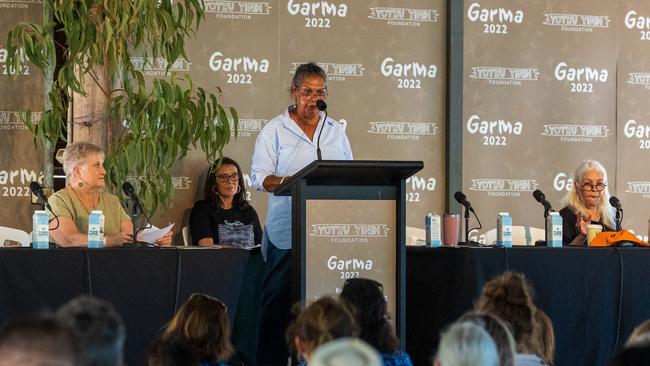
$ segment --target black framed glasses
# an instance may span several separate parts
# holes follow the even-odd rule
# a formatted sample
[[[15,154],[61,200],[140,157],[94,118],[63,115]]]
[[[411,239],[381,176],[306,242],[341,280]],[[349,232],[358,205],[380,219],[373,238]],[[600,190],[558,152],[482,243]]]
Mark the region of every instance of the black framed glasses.
[[[234,182],[238,182],[239,180],[239,175],[236,173],[232,174],[223,174],[215,176],[220,183],[227,183],[231,181]]]
[[[582,185],[582,190],[584,191],[588,191],[601,192],[606,188],[606,184],[601,183],[593,184],[589,183],[585,183],[583,184]]]

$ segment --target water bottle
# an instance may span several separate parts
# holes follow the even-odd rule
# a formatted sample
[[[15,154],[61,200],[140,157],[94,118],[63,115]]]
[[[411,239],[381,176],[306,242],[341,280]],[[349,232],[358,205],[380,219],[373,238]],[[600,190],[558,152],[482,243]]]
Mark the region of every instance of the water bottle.
[[[500,245],[504,247],[512,247],[512,218],[508,212],[502,212],[498,214],[497,223],[497,245]]]
[[[441,240],[441,216],[435,213],[428,213],[425,217],[426,244],[426,246],[431,247],[440,247],[442,243]]]
[[[100,248],[104,247],[104,216],[101,210],[93,210],[90,215],[88,221],[88,248]]]
[[[49,225],[48,215],[46,211],[42,210],[36,210],[33,215],[32,245],[33,249],[49,249],[49,230],[48,223]]]
[[[547,247],[562,247],[563,241],[563,220],[561,215],[557,212],[550,212],[547,217],[546,234],[545,232],[546,238]]]

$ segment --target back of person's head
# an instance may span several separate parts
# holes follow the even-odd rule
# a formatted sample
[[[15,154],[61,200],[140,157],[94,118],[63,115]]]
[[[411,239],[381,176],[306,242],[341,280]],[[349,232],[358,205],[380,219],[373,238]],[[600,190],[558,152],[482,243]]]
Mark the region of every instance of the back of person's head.
[[[537,340],[538,345],[538,349],[535,353],[541,357],[547,365],[553,365],[554,361],[555,343],[555,339],[553,325],[551,320],[545,312],[538,308],[537,308],[534,315],[535,325],[534,339]]]
[[[173,336],[169,337],[159,336],[152,344],[148,353],[148,366],[197,366],[200,364],[198,355],[194,347],[185,337],[179,336]]]
[[[608,366],[645,366],[650,365],[650,345],[638,345],[634,346],[628,347],[619,350],[610,362]]]
[[[533,296],[531,287],[522,273],[506,272],[499,276],[488,281],[483,288],[480,296],[476,304],[476,310],[480,312],[492,314],[504,321],[510,326],[516,345],[517,352],[522,353],[534,353],[538,349],[534,340],[534,317],[536,308],[533,302]]]
[[[442,334],[437,353],[434,365],[439,366],[499,366],[499,355],[495,343],[487,332],[482,327],[470,322],[459,322],[453,324],[447,331]]]
[[[185,337],[196,349],[201,362],[223,362],[233,353],[233,347],[230,341],[230,329],[226,306],[216,298],[203,294],[195,293],[181,306],[169,323],[164,331],[165,337],[180,336]]]
[[[513,366],[514,364],[515,345],[513,337],[506,324],[497,317],[491,314],[471,312],[464,315],[457,321],[462,322],[469,322],[479,326],[488,332],[495,344],[499,355],[500,366]]]
[[[84,295],[73,299],[59,308],[56,315],[61,323],[71,328],[79,340],[82,351],[82,366],[109,366],[122,365],[123,361],[124,344],[126,337],[126,329],[122,319],[111,303],[94,297]]]
[[[370,279],[360,278],[346,280],[340,295],[341,301],[352,310],[360,330],[360,338],[369,343],[380,352],[385,353],[394,352],[399,346],[399,342],[395,334],[393,327],[389,321],[389,317],[387,311],[387,304],[383,292],[383,286],[378,282]]]
[[[310,366],[382,366],[383,362],[380,356],[372,346],[360,339],[354,338],[343,338],[323,344],[314,350],[309,363]]]
[[[79,365],[79,351],[76,338],[70,329],[62,324],[52,317],[41,316],[11,320],[0,329],[0,366],[74,366]]]
[[[296,316],[287,329],[287,342],[290,348],[294,349],[308,358],[311,353],[319,346],[336,339],[347,337],[354,337],[358,336],[359,331],[352,314],[342,303],[332,297],[326,296],[319,299],[310,304]],[[296,345],[299,341],[300,346]]]
[[[640,324],[634,329],[632,333],[628,339],[626,344],[627,346],[640,345],[650,345],[650,320],[646,320]]]

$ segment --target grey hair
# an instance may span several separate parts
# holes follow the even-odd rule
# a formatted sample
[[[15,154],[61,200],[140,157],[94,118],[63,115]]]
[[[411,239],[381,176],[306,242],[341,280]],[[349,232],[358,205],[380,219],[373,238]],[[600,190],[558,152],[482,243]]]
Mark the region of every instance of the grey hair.
[[[322,78],[325,83],[327,82],[327,76],[325,71],[320,66],[312,62],[302,64],[297,67],[294,73],[290,90],[292,92],[297,88],[301,86],[305,78],[310,77],[318,77]]]
[[[589,171],[595,170],[603,174],[603,181],[606,186],[600,201],[598,205],[598,209],[601,215],[601,219],[600,221],[611,228],[615,228],[615,213],[614,209],[609,202],[610,195],[608,186],[608,180],[607,173],[603,165],[599,162],[595,160],[585,160],[575,169],[573,180],[573,188],[565,196],[562,201],[562,204],[568,206],[576,214],[587,211],[587,209],[584,204],[580,199],[578,192],[581,188],[584,176]]]
[[[499,366],[500,362],[499,357],[495,343],[488,333],[484,329],[477,325],[470,322],[456,322],[449,329],[442,334],[436,357],[441,366]]]
[[[70,144],[65,148],[62,158],[63,169],[67,179],[70,180],[75,167],[78,167],[80,163],[84,161],[90,154],[98,154],[104,157],[104,153],[99,146],[93,144],[88,142],[77,142]]]

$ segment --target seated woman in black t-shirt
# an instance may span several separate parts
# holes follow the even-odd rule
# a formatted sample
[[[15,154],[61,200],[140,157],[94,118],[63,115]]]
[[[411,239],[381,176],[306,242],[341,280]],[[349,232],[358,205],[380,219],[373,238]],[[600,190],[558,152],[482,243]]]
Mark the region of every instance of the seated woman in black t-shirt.
[[[216,170],[211,167],[206,179],[204,199],[195,203],[190,216],[190,229],[193,243],[200,246],[229,245],[240,247],[250,247],[260,244],[262,239],[262,231],[257,213],[254,209],[246,200],[246,191],[241,170],[238,163],[224,156],[221,166]]]
[[[609,202],[610,194],[607,188],[607,174],[602,164],[594,160],[586,160],[579,165],[574,174],[574,184],[563,200],[565,207],[559,212],[563,219],[563,245],[586,245],[587,225],[592,224],[602,225],[604,231],[613,231],[616,226],[615,221],[615,211]]]

